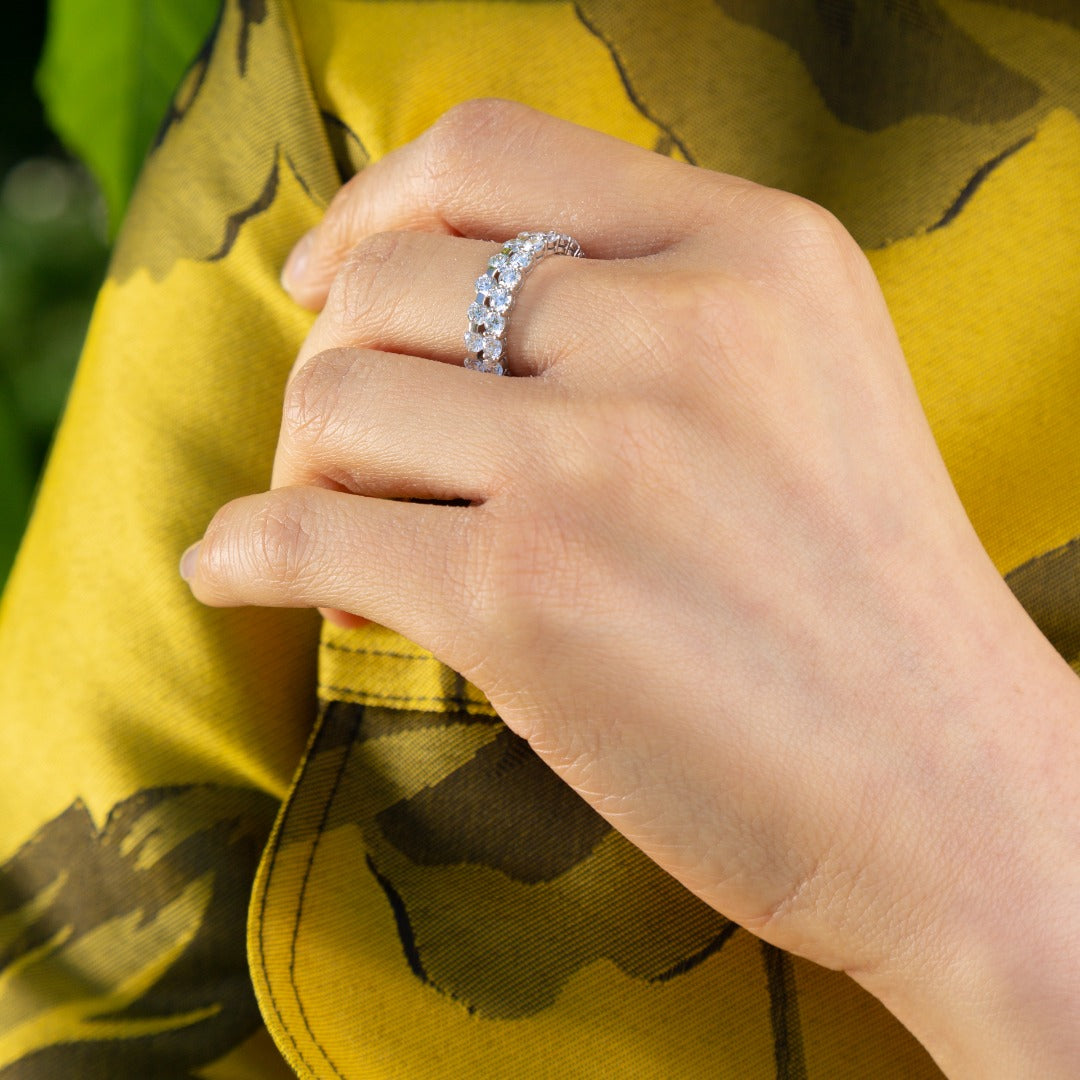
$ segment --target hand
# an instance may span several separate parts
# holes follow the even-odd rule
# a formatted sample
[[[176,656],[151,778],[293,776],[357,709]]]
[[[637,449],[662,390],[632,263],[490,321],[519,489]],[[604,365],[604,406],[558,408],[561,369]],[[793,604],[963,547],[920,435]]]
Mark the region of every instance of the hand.
[[[975,536],[937,452],[877,283],[858,247],[829,213],[795,196],[675,162],[507,102],[474,102],[451,111],[426,133],[353,179],[295,253],[286,275],[295,296],[321,312],[290,377],[271,491],[225,505],[187,560],[192,591],[206,604],[323,605],[386,624],[425,647],[483,689],[505,722],[620,831],[707,902],[772,943],[853,973],[903,1019],[955,1075],[1023,1075],[994,1070],[1037,1061],[1043,1077],[1066,1060],[1032,1016],[1009,1011],[1023,972],[1012,956],[1019,922],[1047,957],[1062,943],[1044,924],[1056,917],[1077,965],[1077,846],[1078,682],[1016,603]],[[576,236],[588,259],[548,258],[528,275],[508,327],[512,379],[461,370],[466,305],[497,240],[548,227]],[[1079,996],[1076,979],[1066,974],[1052,984]]]

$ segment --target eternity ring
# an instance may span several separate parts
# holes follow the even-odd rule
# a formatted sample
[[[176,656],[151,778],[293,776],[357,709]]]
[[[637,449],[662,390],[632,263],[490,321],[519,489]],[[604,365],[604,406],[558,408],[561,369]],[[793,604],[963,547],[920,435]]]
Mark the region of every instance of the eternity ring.
[[[464,363],[465,367],[481,372],[499,375],[508,374],[504,345],[507,323],[518,291],[525,276],[531,268],[548,254],[556,254],[583,257],[583,252],[579,244],[570,236],[551,231],[547,232],[523,232],[505,243],[500,252],[492,257],[485,272],[476,280],[476,298],[468,310],[469,325],[464,337],[467,353]]]

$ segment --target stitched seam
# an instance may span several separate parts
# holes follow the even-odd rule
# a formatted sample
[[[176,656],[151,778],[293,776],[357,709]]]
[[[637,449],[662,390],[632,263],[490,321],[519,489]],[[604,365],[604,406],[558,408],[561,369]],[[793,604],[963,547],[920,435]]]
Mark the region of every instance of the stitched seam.
[[[318,690],[334,693],[342,692],[377,698],[384,700],[419,702],[433,702],[466,704],[467,700],[457,695],[437,696],[384,694],[373,691],[356,689],[344,686],[319,683]]]
[[[299,1059],[313,1077],[318,1075],[301,1050],[295,1036],[283,1014],[268,970],[265,945],[267,925],[265,915],[268,897],[277,859],[286,830],[286,824],[294,806],[290,801],[273,845],[260,904],[259,952],[262,975],[269,996],[270,1004],[282,1030],[287,1034]],[[290,953],[289,980],[306,1029],[313,1042],[340,1080],[348,1080],[337,1067],[310,1027],[295,981],[295,948],[304,893],[331,803],[339,785],[354,744],[351,740],[325,805],[322,821],[310,851],[296,910]],[[310,750],[293,792],[294,797],[302,786],[304,777],[316,754],[318,734],[312,740]],[[320,735],[325,714],[320,725]]]
[[[270,854],[270,859],[260,901],[259,926],[259,964],[267,991],[270,1005],[281,1029],[288,1037],[298,1058],[313,1077],[317,1074],[302,1052],[282,1013],[274,986],[269,974],[266,957],[266,920],[265,915],[270,887],[281,843],[281,838],[284,834],[286,821],[291,809],[291,805],[285,808],[285,816],[282,820]],[[308,766],[306,761],[300,779]]]
[[[305,1027],[310,1037],[323,1055],[336,1076],[344,1080],[344,1075],[314,1033],[307,1015],[295,977],[296,949],[306,892],[316,853],[323,837],[326,824],[339,787],[356,744],[356,723],[354,722],[352,734],[333,783],[324,803],[323,811],[309,855],[297,901],[293,932],[290,948],[289,979]]]
[[[381,694],[373,691],[361,690],[349,687],[319,683],[318,687],[319,693],[334,694],[346,694],[361,698],[370,698],[387,701],[410,703],[433,703],[455,705],[463,711],[480,710],[486,715],[494,715],[494,711],[483,703],[458,695],[446,696],[397,695]]]
[[[352,647],[340,645],[333,642],[324,641],[320,643],[320,647],[325,649],[363,656],[389,657],[408,660],[427,661],[441,663],[437,658],[429,654],[410,654],[392,651]]]

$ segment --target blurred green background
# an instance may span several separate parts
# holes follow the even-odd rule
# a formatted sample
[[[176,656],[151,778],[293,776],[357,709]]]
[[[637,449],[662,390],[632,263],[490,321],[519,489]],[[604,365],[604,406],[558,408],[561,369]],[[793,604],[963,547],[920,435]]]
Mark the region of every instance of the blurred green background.
[[[42,50],[46,23],[45,5],[29,3],[7,25],[4,62],[0,69],[4,107],[0,139],[0,584],[4,581],[26,521],[33,490],[70,382],[96,290],[104,272],[108,252],[106,214],[102,198],[86,170],[71,159],[46,124],[43,108],[34,90],[34,73]]]
[[[97,289],[105,272],[110,244],[136,176],[173,90],[214,24],[219,0],[52,0],[49,5],[29,2],[8,20],[0,67],[4,119],[0,131],[0,588],[5,581],[28,517],[33,495],[71,381]]]

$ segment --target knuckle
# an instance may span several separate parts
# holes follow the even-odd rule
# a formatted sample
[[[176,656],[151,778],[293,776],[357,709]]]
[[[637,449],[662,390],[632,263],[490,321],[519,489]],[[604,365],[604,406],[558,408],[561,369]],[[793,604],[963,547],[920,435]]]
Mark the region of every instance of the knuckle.
[[[298,582],[311,559],[318,533],[315,513],[306,500],[293,489],[284,489],[261,496],[233,501],[218,511],[206,531],[200,569],[208,585],[219,591],[244,591],[247,586],[264,595],[268,588],[275,597]]]
[[[475,98],[458,103],[441,115],[430,130],[432,148],[454,155],[470,153],[477,140],[486,140],[493,133],[502,133],[514,129],[524,113],[532,112],[518,103],[498,98]]]
[[[320,353],[306,361],[293,376],[286,390],[283,406],[283,437],[290,445],[311,449],[321,445],[340,421],[343,413],[342,400],[347,388],[352,388],[357,364],[355,353],[343,348]]]
[[[805,198],[782,192],[771,192],[765,217],[761,263],[761,294],[783,297],[783,310],[792,325],[840,326],[857,323],[875,310],[880,292],[872,267],[860,247],[839,219],[827,209]]]
[[[362,335],[384,315],[387,298],[395,295],[395,290],[383,288],[386,275],[392,272],[395,256],[402,241],[402,233],[384,232],[370,235],[350,250],[332,287],[328,302],[335,318],[346,326],[350,332]]]
[[[719,230],[726,235],[733,219],[738,220],[755,217],[763,197],[772,190],[750,179],[729,173],[718,172],[708,168],[684,164],[671,159],[671,165],[676,167],[681,178],[680,193],[688,224],[695,232],[714,234]]]
[[[428,131],[422,157],[424,180],[435,206],[451,205],[460,200],[474,202],[477,185],[491,186],[488,147],[498,147],[500,155],[506,155],[525,138],[530,138],[539,114],[519,103],[496,98],[477,98],[458,103],[441,115]]]
[[[828,210],[815,202],[793,194],[781,192],[776,194],[771,207],[770,231],[774,249],[783,262],[817,275],[824,269],[844,264],[857,246],[843,224]]]
[[[301,579],[314,551],[318,529],[317,516],[307,500],[288,490],[270,494],[253,518],[247,540],[247,556],[255,575],[269,584],[294,585]]]

